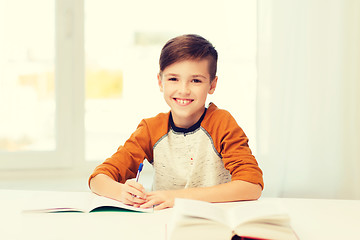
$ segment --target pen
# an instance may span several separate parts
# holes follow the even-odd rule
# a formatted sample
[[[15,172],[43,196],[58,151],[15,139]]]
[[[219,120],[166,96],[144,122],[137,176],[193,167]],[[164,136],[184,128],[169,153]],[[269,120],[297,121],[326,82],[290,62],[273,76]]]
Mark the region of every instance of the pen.
[[[136,180],[137,183],[140,175],[140,171],[141,172],[143,167],[143,163],[140,163],[137,173]]]
[[[141,164],[139,165],[136,177],[136,182],[138,182],[140,174],[143,168],[143,163],[139,163]],[[133,198],[135,197],[139,197],[137,196],[133,194],[132,193]]]

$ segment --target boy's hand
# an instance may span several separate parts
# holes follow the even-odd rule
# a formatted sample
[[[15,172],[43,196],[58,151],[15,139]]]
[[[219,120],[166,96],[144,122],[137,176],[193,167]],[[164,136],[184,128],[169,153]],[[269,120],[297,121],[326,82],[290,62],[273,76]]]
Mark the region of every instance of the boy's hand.
[[[129,179],[131,180],[127,180],[124,184],[121,184],[121,186],[120,199],[117,200],[119,200],[125,204],[130,205],[137,207],[146,202],[146,192],[144,187],[133,179]]]
[[[140,205],[140,208],[148,208],[153,206],[155,205],[157,206],[153,208],[156,210],[159,210],[167,208],[170,208],[174,206],[175,194],[175,192],[173,191],[153,191],[155,192],[151,192],[147,193],[146,201],[144,204]]]

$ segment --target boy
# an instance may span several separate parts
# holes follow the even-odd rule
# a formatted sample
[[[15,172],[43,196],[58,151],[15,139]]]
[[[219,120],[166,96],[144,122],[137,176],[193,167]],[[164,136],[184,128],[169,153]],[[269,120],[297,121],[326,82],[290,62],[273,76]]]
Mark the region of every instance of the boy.
[[[174,198],[188,198],[216,202],[220,202],[259,199],[263,186],[262,172],[259,167],[247,144],[248,140],[246,136],[234,119],[227,111],[219,109],[211,103],[207,109],[205,105],[207,94],[214,94],[218,79],[216,75],[217,63],[217,52],[210,42],[198,35],[184,35],[169,40],[162,49],[160,57],[160,71],[158,75],[158,84],[166,102],[170,108],[170,113],[161,113],[152,118],[142,120],[137,129],[118,151],[95,169],[89,180],[90,189],[97,194],[112,198],[133,206],[144,208],[155,206],[156,210],[174,206]],[[139,165],[145,158],[154,166],[153,192],[146,192],[142,185],[133,180],[127,180],[135,177]]]

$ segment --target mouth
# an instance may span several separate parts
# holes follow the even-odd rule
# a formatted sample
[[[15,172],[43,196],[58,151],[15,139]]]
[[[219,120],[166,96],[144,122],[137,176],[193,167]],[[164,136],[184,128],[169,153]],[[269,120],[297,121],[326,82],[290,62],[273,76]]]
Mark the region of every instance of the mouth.
[[[176,101],[174,102],[177,102],[179,105],[184,106],[188,105],[195,100],[191,99],[187,99],[177,98],[172,98]]]

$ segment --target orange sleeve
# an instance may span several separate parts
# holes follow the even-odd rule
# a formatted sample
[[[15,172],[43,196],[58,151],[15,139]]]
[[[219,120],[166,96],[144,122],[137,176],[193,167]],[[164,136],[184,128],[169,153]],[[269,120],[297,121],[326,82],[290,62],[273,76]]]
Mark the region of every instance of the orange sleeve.
[[[138,126],[136,130],[125,143],[124,145],[119,147],[116,153],[113,154],[110,158],[106,159],[103,163],[96,167],[94,171],[91,175],[88,182],[90,183],[90,180],[97,175],[101,173],[107,175],[116,181],[123,183],[128,179],[136,177],[137,170],[139,165],[145,158],[152,162],[152,149],[150,136],[148,127],[145,120],[142,120]]]
[[[216,108],[209,116],[210,121],[208,121],[209,127],[208,131],[214,140],[214,145],[216,149],[220,154],[224,163],[225,168],[229,171],[232,177],[232,180],[242,180],[256,184],[260,184],[263,189],[264,185],[262,171],[259,167],[257,162],[250,149],[248,143],[248,138],[232,116],[227,111],[218,109]]]
[[[168,125],[169,113],[160,113],[155,117],[142,120],[135,131],[125,143],[124,145],[119,147],[116,153],[113,154],[110,158],[106,159],[103,163],[96,167],[94,171],[89,178],[88,182],[89,184],[92,178],[101,173],[107,175],[116,181],[123,183],[128,179],[136,177],[137,171],[140,164],[142,162],[146,159],[151,163],[153,160],[153,147],[157,140],[167,133],[168,129]]]

